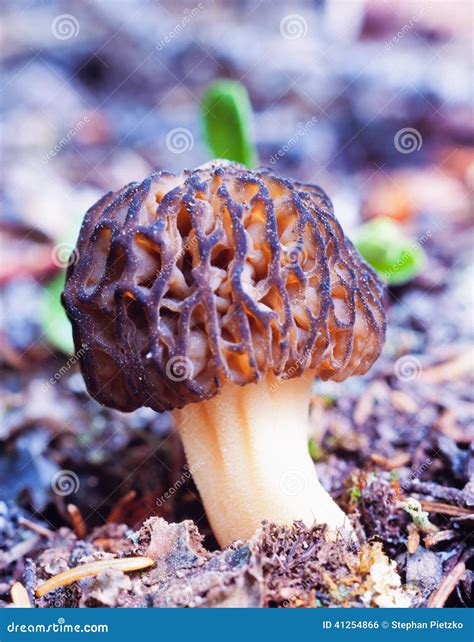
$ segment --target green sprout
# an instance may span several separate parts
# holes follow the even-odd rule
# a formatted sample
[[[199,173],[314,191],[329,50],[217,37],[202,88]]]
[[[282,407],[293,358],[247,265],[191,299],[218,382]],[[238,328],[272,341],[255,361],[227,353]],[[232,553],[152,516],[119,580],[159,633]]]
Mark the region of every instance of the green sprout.
[[[402,507],[411,517],[418,531],[426,534],[435,532],[438,530],[436,526],[431,523],[427,512],[423,510],[419,501],[413,498],[409,498],[402,503]]]
[[[350,497],[351,501],[355,503],[360,498],[362,494],[360,489],[357,486],[353,485],[350,489]]]
[[[245,87],[237,82],[224,79],[212,83],[206,91],[202,101],[202,118],[206,140],[213,156],[239,162],[251,168],[258,163],[253,132],[253,117],[251,104]],[[74,348],[70,324],[60,301],[60,296],[64,285],[65,275],[63,270],[47,284],[44,300],[42,316],[42,324],[44,335],[52,346],[66,354],[74,354]],[[72,228],[68,237],[74,241],[77,237],[80,218]],[[73,248],[74,244],[69,243]]]
[[[325,456],[325,452],[321,447],[317,440],[312,437],[310,437],[308,441],[308,447],[309,453],[313,461],[317,462],[323,460]]]
[[[389,285],[400,285],[409,281],[419,273],[424,266],[426,257],[419,241],[414,242],[407,238],[398,225],[388,218],[377,218],[362,225],[357,231],[353,240],[358,250],[363,257],[379,274]]]
[[[252,108],[247,91],[243,85],[228,79],[220,79],[211,84],[203,96],[201,107],[201,113],[206,141],[213,157],[239,162],[250,168],[254,167],[258,162],[255,145]]]
[[[71,325],[62,306],[60,298],[64,286],[65,276],[64,271],[60,271],[46,287],[43,302],[42,324],[43,332],[49,343],[61,351],[66,354],[74,354],[74,349],[72,334]]]
[[[70,249],[72,256],[68,260],[75,260],[75,246],[82,220],[82,212],[70,211],[70,225],[60,242],[54,247],[62,251],[58,256],[61,267],[59,271],[48,283],[44,288],[41,315],[41,321],[43,333],[49,344],[66,355],[73,355],[75,351],[72,334],[72,328],[61,302],[61,295],[65,282],[66,265],[62,261],[62,252]]]

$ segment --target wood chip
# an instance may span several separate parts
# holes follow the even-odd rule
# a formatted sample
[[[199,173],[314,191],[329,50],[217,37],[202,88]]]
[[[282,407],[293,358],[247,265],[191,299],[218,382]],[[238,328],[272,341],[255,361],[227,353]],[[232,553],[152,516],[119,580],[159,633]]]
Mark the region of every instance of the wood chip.
[[[62,586],[66,586],[85,578],[98,575],[108,570],[113,570],[125,572],[132,572],[148,568],[155,564],[154,560],[148,557],[131,557],[129,558],[102,560],[86,564],[76,567],[70,569],[52,577],[43,583],[35,592],[37,597],[41,597],[49,592]]]
[[[390,389],[386,383],[380,380],[376,380],[370,384],[360,397],[353,411],[353,421],[358,426],[360,426],[371,416],[376,401],[388,399],[390,394]]]
[[[407,546],[409,554],[415,554],[418,549],[420,542],[420,534],[417,529],[411,528],[408,538]]]
[[[404,413],[408,413],[410,414],[415,413],[418,409],[418,405],[414,399],[408,394],[402,391],[398,390],[392,390],[390,396],[391,404],[395,410]]]
[[[429,383],[441,383],[451,381],[462,378],[466,375],[473,375],[474,349],[471,348],[464,351],[457,357],[449,361],[424,370],[419,377],[421,381]]]
[[[451,410],[445,410],[440,416],[435,426],[439,430],[449,437],[454,441],[458,443],[471,443],[473,439],[473,435],[459,423],[453,411]]]
[[[100,538],[94,539],[92,543],[96,547],[105,551],[117,554],[122,551],[122,541],[119,539],[115,539],[107,537],[102,537]]]
[[[424,539],[425,547],[430,548],[441,542],[448,541],[456,537],[457,533],[455,530],[449,529],[447,530],[439,531],[435,533],[431,533],[426,535]]]
[[[373,453],[371,456],[371,460],[377,465],[389,471],[405,466],[411,461],[411,455],[408,453],[398,453],[393,457],[389,459],[377,453]]]
[[[466,570],[465,562],[459,562],[442,580],[438,588],[434,591],[429,600],[427,606],[429,608],[442,608],[453,591],[463,576]]]
[[[420,502],[422,507],[425,511],[443,514],[453,516],[471,516],[474,512],[470,509],[466,508],[443,503],[426,500],[421,500]]]
[[[11,589],[11,595],[13,606],[16,608],[32,608],[32,606],[26,589],[21,582],[15,582]]]
[[[374,403],[374,399],[369,388],[363,392],[356,405],[353,414],[353,420],[356,425],[360,426],[365,423],[371,414],[373,409]]]
[[[81,513],[79,509],[76,505],[72,504],[68,504],[67,509],[75,535],[80,539],[85,539],[87,535],[87,531],[85,523]]]

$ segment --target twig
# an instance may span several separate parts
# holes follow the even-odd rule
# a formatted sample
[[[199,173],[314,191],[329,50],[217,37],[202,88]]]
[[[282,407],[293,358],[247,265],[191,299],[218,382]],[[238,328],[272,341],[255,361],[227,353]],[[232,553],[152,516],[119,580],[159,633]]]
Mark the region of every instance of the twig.
[[[12,563],[18,559],[24,557],[33,550],[40,540],[40,538],[37,534],[28,539],[12,547],[9,552],[0,558],[0,570],[7,567]]]
[[[112,509],[107,519],[107,523],[119,523],[127,506],[136,498],[136,490],[131,490],[122,497],[122,498],[118,500],[116,504]]]
[[[472,433],[470,433],[468,429],[463,427],[456,417],[452,410],[446,409],[441,415],[435,425],[441,432],[449,437],[457,443],[470,443],[473,438]]]
[[[451,360],[436,366],[424,370],[420,376],[420,380],[429,383],[438,383],[455,380],[462,377],[472,371],[472,368],[474,353],[472,349],[467,349],[458,356]]]
[[[404,482],[404,486],[407,491],[411,491],[423,495],[429,495],[436,499],[440,499],[454,503],[465,503],[465,497],[463,491],[455,488],[445,487],[439,485],[433,482],[422,482],[415,478],[416,479],[410,479]]]
[[[46,581],[37,589],[35,593],[37,597],[42,597],[47,593],[60,587],[69,585],[77,581],[93,576],[97,575],[108,570],[115,570],[125,572],[131,572],[145,569],[150,567],[155,564],[155,561],[147,557],[132,557],[128,558],[103,560],[85,564],[70,569],[52,577]]]
[[[389,471],[395,470],[397,468],[403,467],[409,463],[411,459],[411,455],[408,453],[398,453],[393,457],[389,459],[377,453],[373,453],[371,456],[371,460],[377,465]]]
[[[25,277],[34,277],[38,279],[58,272],[58,268],[52,260],[52,255],[51,246],[35,247],[31,246],[28,252],[23,252],[18,258],[10,257],[9,261],[4,261],[0,271],[0,285],[3,285],[12,279],[20,276]]]
[[[453,516],[457,516],[472,515],[473,513],[472,509],[465,508],[439,502],[430,501],[426,500],[421,500],[421,506],[425,511],[443,514]]]
[[[392,390],[390,394],[390,398],[391,404],[395,410],[404,413],[415,413],[418,409],[418,405],[414,399],[408,394],[400,390]]]
[[[22,516],[19,516],[19,524],[40,535],[47,538],[52,538],[55,534],[53,531]]]
[[[67,509],[71,522],[74,532],[79,539],[85,539],[87,535],[87,531],[84,520],[81,513],[79,509],[76,505],[72,504],[68,504]]]
[[[425,547],[430,548],[439,543],[445,541],[453,539],[457,534],[456,530],[449,529],[433,533],[427,534],[424,539]]]
[[[442,580],[440,585],[431,596],[427,605],[428,608],[442,608],[460,580],[461,580],[466,570],[465,562],[459,562]]]

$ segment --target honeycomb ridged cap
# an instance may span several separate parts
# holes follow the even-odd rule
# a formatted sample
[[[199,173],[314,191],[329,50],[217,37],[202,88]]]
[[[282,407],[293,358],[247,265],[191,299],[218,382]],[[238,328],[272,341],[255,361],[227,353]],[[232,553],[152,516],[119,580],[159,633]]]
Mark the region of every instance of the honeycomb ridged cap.
[[[86,213],[74,254],[75,262],[68,267],[62,301],[71,322],[76,349],[89,393],[103,404],[127,412],[146,405],[162,412],[215,396],[226,382],[242,385],[261,380],[269,371],[282,378],[299,377],[306,369],[322,379],[343,380],[352,374],[365,374],[379,355],[386,335],[382,283],[345,236],[333,212],[330,200],[319,187],[278,177],[266,167],[252,171],[234,163],[216,161],[178,175],[163,171],[104,196]]]

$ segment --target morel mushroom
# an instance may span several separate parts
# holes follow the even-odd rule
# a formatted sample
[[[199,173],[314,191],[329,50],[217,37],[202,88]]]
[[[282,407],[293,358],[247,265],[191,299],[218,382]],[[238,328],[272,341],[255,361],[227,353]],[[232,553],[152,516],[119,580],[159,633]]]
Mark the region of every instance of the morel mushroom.
[[[340,381],[351,375],[366,373],[380,353],[386,331],[380,281],[344,235],[327,196],[319,187],[280,178],[267,169],[252,171],[234,163],[216,161],[177,176],[164,171],[105,196],[86,214],[75,253],[79,259],[69,267],[62,300],[72,324],[75,344],[89,393],[103,404],[127,412],[146,405],[158,411],[173,410],[188,460],[212,527],[221,545],[250,536],[264,519],[280,523],[296,521],[327,523],[331,529],[349,526],[348,519],[319,483],[307,446],[308,409],[314,377]]]

